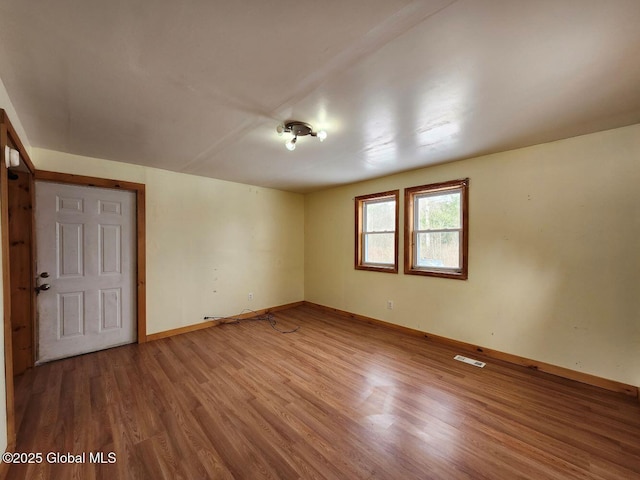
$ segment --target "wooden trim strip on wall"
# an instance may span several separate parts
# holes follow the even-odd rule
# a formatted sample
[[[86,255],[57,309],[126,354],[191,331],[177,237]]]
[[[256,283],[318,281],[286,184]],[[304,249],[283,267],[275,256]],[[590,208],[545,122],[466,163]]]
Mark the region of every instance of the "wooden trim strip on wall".
[[[0,228],[2,263],[3,295],[3,318],[5,373],[6,403],[7,451],[13,451],[16,442],[15,421],[13,366],[12,334],[11,327],[11,306],[9,240],[8,201],[8,175],[5,161],[4,148],[8,143],[8,120],[3,110],[0,110],[0,185],[1,207],[1,221]]]
[[[136,191],[136,213],[137,235],[137,315],[138,319],[137,326],[137,333],[138,343],[144,343],[147,341],[146,318],[146,194],[145,185],[141,185]]]
[[[36,280],[37,253],[35,243],[36,239],[35,234],[36,230],[36,226],[34,210],[35,204],[35,188],[34,169],[29,176],[29,188],[31,196],[31,229],[32,235],[31,239],[32,243],[31,248],[31,261],[33,281],[32,288],[35,288]],[[31,295],[32,329],[32,358],[34,366],[37,356],[38,340],[36,324],[37,306],[37,295]]]
[[[41,170],[34,171],[36,181],[37,180],[64,183],[95,187],[118,189],[134,191],[145,191],[145,185],[140,183],[95,177],[64,173]]]
[[[147,341],[146,326],[146,207],[145,198],[146,194],[145,185],[138,183],[63,173],[40,170],[35,170],[34,175],[35,180],[63,183],[94,187],[117,189],[132,191],[136,192],[136,204],[137,260],[136,280],[137,290],[136,296],[137,306],[137,335],[138,343],[143,343]]]
[[[8,181],[7,189],[9,198],[8,206],[9,214],[9,260],[11,300],[11,321],[13,364],[13,373],[14,377],[21,374],[34,366],[35,356],[34,345],[34,331],[36,278],[33,243],[34,237],[32,207],[33,203],[32,192],[33,175],[20,169],[10,169],[15,177]]]
[[[274,312],[301,306],[305,303],[302,301],[282,305],[244,313],[237,315],[208,321],[151,334],[147,336],[147,341],[153,341],[169,337],[220,325],[224,323],[230,323],[239,320],[247,319]]]
[[[440,336],[403,326],[329,307],[306,301],[303,304],[324,311],[335,313],[341,316],[364,322],[389,328],[414,336],[423,337],[429,340],[465,351],[478,353],[487,357],[526,367],[530,369],[548,373],[560,377],[594,386],[640,399],[638,387],[620,382],[550,364],[503,352]]]

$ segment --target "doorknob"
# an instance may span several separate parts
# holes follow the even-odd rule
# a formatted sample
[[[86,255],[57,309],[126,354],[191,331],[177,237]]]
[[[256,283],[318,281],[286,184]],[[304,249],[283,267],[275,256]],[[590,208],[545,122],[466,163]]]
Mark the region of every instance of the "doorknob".
[[[36,286],[35,288],[36,294],[38,294],[42,291],[50,290],[51,286],[52,285],[45,283],[44,284]],[[45,279],[49,277],[49,273],[47,272],[42,272],[39,276],[39,278]],[[36,279],[36,283],[37,281],[39,279]]]

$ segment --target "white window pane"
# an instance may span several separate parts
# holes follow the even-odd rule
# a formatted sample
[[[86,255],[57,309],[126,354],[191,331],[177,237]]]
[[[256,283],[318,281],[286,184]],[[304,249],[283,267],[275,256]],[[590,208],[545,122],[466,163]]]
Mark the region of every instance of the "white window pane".
[[[394,245],[395,233],[384,233],[382,234],[365,234],[364,243],[364,263],[387,264],[395,264],[394,253]]]
[[[419,197],[417,198],[418,224],[418,230],[454,228],[460,228],[461,224],[461,211],[460,204],[461,196],[460,192],[438,195]]]
[[[437,233],[420,233],[417,235],[416,254],[416,267],[423,267],[460,268],[460,236],[459,232],[439,232]]]
[[[395,231],[395,203],[394,199],[389,201],[364,203],[366,224],[365,222],[365,232],[380,231]]]

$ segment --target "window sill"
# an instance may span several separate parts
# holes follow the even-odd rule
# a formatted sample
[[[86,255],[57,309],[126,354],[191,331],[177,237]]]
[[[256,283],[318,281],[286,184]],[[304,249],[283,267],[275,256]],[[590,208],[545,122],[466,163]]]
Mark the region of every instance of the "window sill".
[[[397,274],[399,269],[395,266],[384,267],[382,266],[357,265],[356,265],[354,269],[361,270],[372,271],[389,273],[393,273]]]
[[[468,276],[467,272],[461,271],[460,272],[454,271],[431,270],[429,269],[420,269],[412,268],[414,269],[407,268],[403,273],[410,275],[429,276],[462,280],[467,280]]]

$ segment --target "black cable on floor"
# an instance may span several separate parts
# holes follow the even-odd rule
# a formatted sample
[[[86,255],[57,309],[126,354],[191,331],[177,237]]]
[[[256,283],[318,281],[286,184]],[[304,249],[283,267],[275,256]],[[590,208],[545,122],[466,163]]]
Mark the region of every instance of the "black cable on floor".
[[[294,333],[299,330],[300,326],[296,326],[294,329],[288,330],[282,330],[277,327],[277,322],[273,314],[271,313],[260,315],[256,312],[250,309],[245,309],[237,315],[231,317],[209,316],[204,317],[205,320],[224,320],[224,324],[238,324],[244,321],[267,321],[273,330],[283,334]],[[257,316],[246,318],[239,318],[246,313],[255,313]]]

